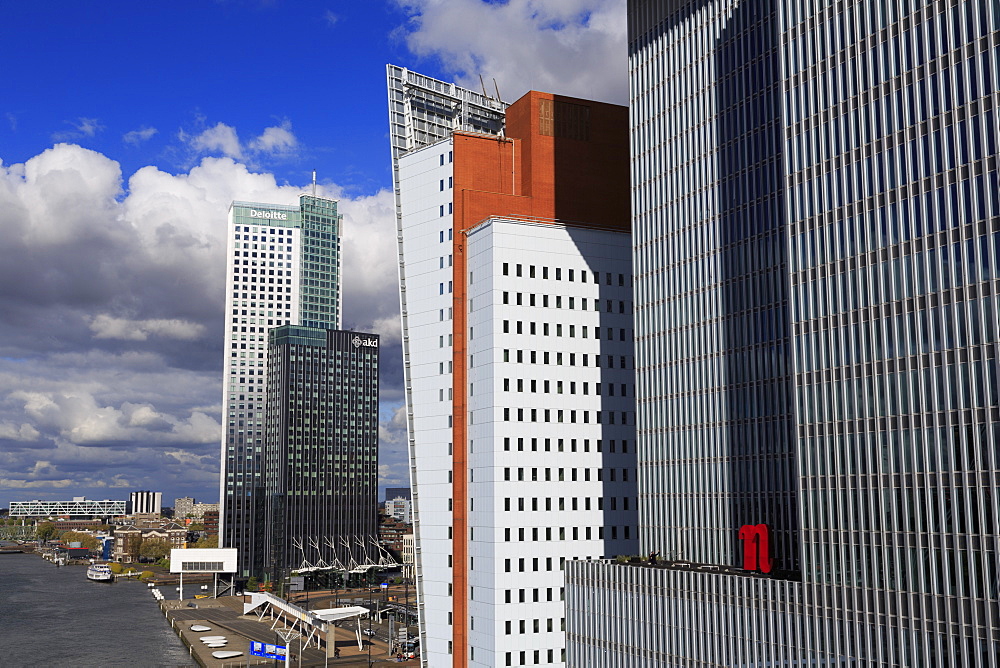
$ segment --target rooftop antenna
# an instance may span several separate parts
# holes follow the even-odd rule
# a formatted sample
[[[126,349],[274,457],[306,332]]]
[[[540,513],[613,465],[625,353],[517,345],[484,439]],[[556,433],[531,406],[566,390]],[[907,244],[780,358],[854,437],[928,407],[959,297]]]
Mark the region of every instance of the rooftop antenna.
[[[485,86],[485,84],[483,78],[481,74],[478,75],[480,79],[484,97],[489,98],[491,98],[490,97],[486,91]]]
[[[316,194],[316,172],[315,168],[312,172],[312,194],[315,198]]]
[[[496,79],[494,76],[493,81],[497,95],[497,101],[501,103],[502,104],[503,102],[501,97],[499,91]]]

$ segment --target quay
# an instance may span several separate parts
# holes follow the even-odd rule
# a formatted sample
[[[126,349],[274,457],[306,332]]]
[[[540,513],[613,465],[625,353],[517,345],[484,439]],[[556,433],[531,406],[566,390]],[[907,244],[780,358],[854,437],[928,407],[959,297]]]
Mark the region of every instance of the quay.
[[[286,629],[287,620],[281,614],[261,617],[254,613],[244,614],[244,605],[252,600],[248,595],[193,599],[163,599],[158,602],[162,612],[189,652],[192,659],[204,668],[236,668],[240,666],[276,666],[272,659],[251,655],[248,648],[251,641],[285,645],[289,648],[290,659],[287,665],[305,668],[342,668],[366,666],[419,666],[419,659],[397,662],[386,642],[378,637],[370,638],[363,636],[364,649],[359,649],[352,620],[332,631],[335,647],[340,650],[340,657],[327,656],[325,649],[317,649],[314,642],[300,652],[300,640],[294,639],[287,643],[279,638],[277,631]],[[220,648],[208,648],[199,638],[206,635],[224,635],[229,640],[223,650],[240,651],[243,655],[229,659],[216,659],[211,654]],[[210,627],[210,631],[192,631],[190,627],[200,625]],[[286,604],[293,614],[297,609],[294,605]],[[383,628],[373,624],[372,628]]]

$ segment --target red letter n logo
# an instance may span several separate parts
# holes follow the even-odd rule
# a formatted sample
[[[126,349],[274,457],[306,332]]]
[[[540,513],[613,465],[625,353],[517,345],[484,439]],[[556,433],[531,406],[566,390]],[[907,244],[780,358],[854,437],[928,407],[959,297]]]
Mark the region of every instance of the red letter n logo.
[[[755,571],[759,570],[764,573],[770,573],[773,566],[773,560],[771,556],[770,537],[769,527],[765,524],[745,525],[739,530],[739,539],[743,541],[744,551],[744,570]]]

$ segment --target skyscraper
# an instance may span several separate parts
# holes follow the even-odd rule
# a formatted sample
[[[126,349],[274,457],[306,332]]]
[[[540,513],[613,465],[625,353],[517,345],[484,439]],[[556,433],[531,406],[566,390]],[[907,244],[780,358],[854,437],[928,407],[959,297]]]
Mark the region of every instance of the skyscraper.
[[[278,572],[311,567],[334,567],[346,570],[371,563],[378,555],[376,521],[378,449],[378,404],[379,340],[377,335],[288,325],[269,330],[268,371],[264,473],[266,531],[261,538],[268,569],[278,578]]]
[[[247,576],[261,574],[264,564],[261,535],[264,516],[263,495],[259,495],[264,447],[267,331],[274,326],[298,323],[310,327],[340,328],[340,254],[341,220],[336,201],[302,194],[298,206],[233,201],[229,213],[226,292],[228,321],[225,341],[224,408],[220,486],[220,545],[239,548],[240,575]]]
[[[453,127],[436,142],[407,148],[403,139],[393,142],[400,231],[405,368],[423,658],[431,666],[562,665],[564,661],[562,569],[567,561],[633,552],[637,549],[631,262],[628,230],[627,109],[611,105],[533,92],[511,105],[491,127],[504,129],[503,136]],[[411,95],[451,87],[423,82]]]
[[[988,2],[925,2],[919,7],[873,0],[837,7],[778,0],[755,2],[629,1],[635,236],[637,364],[642,550],[659,550],[668,562],[660,567],[573,563],[568,572],[569,657],[575,665],[631,666],[820,665],[997,667],[1000,654],[1000,587],[996,561],[1000,450],[1000,389],[997,378],[1000,211],[997,195],[997,87],[1000,16]]]

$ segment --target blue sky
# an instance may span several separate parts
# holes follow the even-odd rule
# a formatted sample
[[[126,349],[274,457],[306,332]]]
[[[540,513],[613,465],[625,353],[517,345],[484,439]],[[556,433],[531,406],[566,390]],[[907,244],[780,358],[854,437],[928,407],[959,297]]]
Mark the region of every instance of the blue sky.
[[[405,459],[393,212],[384,69],[389,62],[470,87],[495,78],[505,99],[514,100],[529,88],[626,104],[625,0],[386,0],[311,2],[286,0],[132,3],[112,2],[4,3],[0,8],[0,34],[6,59],[0,82],[0,247],[7,251],[0,267],[0,506],[22,499],[122,498],[135,489],[162,490],[168,503],[182,494],[217,501],[221,398],[225,216],[232,199],[293,203],[317,169],[321,193],[339,198],[344,216],[344,325],[382,334],[381,484],[408,485]]]

